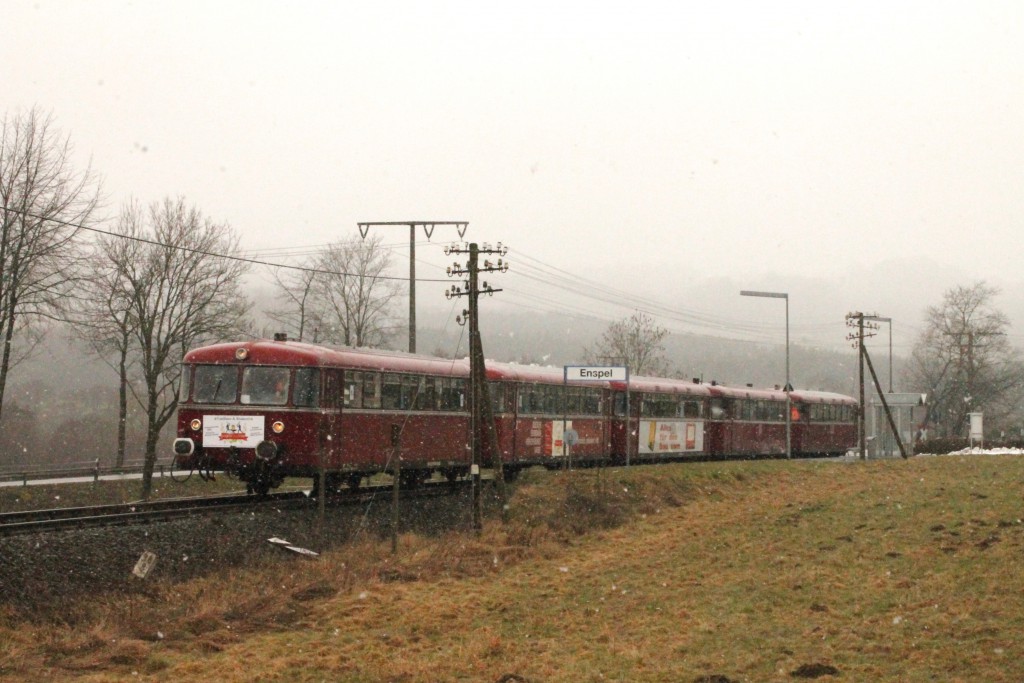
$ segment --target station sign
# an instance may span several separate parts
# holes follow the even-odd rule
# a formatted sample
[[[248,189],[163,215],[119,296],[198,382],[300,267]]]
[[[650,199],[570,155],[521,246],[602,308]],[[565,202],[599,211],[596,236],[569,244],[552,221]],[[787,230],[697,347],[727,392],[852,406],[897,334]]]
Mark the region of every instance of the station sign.
[[[566,381],[628,381],[628,368],[625,366],[565,366],[564,370]]]

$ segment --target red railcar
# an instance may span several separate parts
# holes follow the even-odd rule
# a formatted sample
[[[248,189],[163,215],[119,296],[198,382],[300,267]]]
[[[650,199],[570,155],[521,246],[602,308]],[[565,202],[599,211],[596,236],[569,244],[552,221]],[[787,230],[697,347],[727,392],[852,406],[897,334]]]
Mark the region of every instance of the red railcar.
[[[287,341],[255,341],[214,345],[193,350],[184,357],[183,382],[174,449],[180,465],[231,471],[260,493],[278,485],[287,476],[316,476],[322,464],[332,488],[345,482],[355,486],[364,475],[393,469],[399,457],[403,474],[410,481],[427,477],[434,469],[456,475],[468,469],[468,416],[465,397],[469,373],[467,362],[380,351],[329,348]]]
[[[289,476],[316,478],[323,470],[328,487],[357,486],[364,476],[399,469],[406,484],[414,485],[438,471],[453,479],[470,472],[472,443],[467,398],[470,371],[468,362],[384,351],[322,347],[298,342],[262,340],[219,344],[196,349],[186,354],[174,449],[178,465],[236,473],[255,492],[265,492]],[[478,425],[482,466],[497,466],[497,455],[510,475],[529,465],[559,466],[570,462],[582,465],[735,455],[784,455],[786,394],[777,390],[739,389],[666,378],[634,377],[628,382],[566,382],[563,369],[488,362],[486,404],[493,419]],[[792,391],[792,451],[797,454],[831,454],[844,452],[855,444],[855,400],[826,392]]]
[[[736,388],[713,384],[709,387],[711,394],[708,432],[710,452],[718,455],[731,456],[774,456],[786,454],[786,393],[779,390],[754,389],[750,387]]]
[[[797,390],[790,393],[793,408],[792,439],[793,452],[802,455],[812,456],[825,455],[842,455],[857,445],[857,401],[851,397],[835,393],[817,391]]]
[[[506,471],[513,475],[518,470],[531,465],[558,466],[567,461],[583,464],[601,461],[607,458],[610,445],[609,399],[607,382],[566,382],[563,369],[489,362],[485,366],[495,424],[496,440]],[[485,447],[488,463],[494,465],[493,454]],[[489,443],[484,434],[484,444]]]
[[[706,429],[710,388],[698,382],[675,379],[635,376],[627,382],[613,382],[612,453],[615,462],[650,462],[658,460],[707,456],[709,445]]]

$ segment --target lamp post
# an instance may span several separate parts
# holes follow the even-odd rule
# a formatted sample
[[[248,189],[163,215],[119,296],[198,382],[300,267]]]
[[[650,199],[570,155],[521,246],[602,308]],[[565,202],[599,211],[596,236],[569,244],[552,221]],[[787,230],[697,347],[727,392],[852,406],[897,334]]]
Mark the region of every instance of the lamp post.
[[[786,457],[791,459],[791,402],[790,393],[792,390],[790,379],[789,323],[788,293],[742,290],[739,295],[744,296],[775,298],[781,298],[785,300],[786,348],[785,346],[786,360],[786,380],[785,391],[787,400],[786,403]]]

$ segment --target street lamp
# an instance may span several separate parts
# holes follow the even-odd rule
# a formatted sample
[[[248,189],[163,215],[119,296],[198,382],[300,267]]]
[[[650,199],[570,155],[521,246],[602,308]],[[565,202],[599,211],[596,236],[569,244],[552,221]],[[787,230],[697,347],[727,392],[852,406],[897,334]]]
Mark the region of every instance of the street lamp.
[[[791,402],[790,393],[792,389],[790,381],[789,324],[788,293],[742,290],[739,295],[744,296],[775,298],[781,298],[785,300],[786,328],[786,380],[785,391],[787,400],[786,403],[786,457],[791,459]]]

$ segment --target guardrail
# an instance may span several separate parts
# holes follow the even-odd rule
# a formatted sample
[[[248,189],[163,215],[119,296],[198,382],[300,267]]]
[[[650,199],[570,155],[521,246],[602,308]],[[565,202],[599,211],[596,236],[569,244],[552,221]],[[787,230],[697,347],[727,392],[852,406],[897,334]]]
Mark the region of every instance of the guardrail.
[[[141,474],[144,468],[143,464],[131,464],[120,467],[102,466],[97,459],[95,463],[56,468],[16,468],[5,470],[0,470],[0,482],[21,481],[23,485],[27,486],[29,481],[44,479],[62,479],[92,477],[94,481],[98,481],[102,476],[119,475]],[[156,463],[154,471],[163,477],[166,469],[171,463]]]

